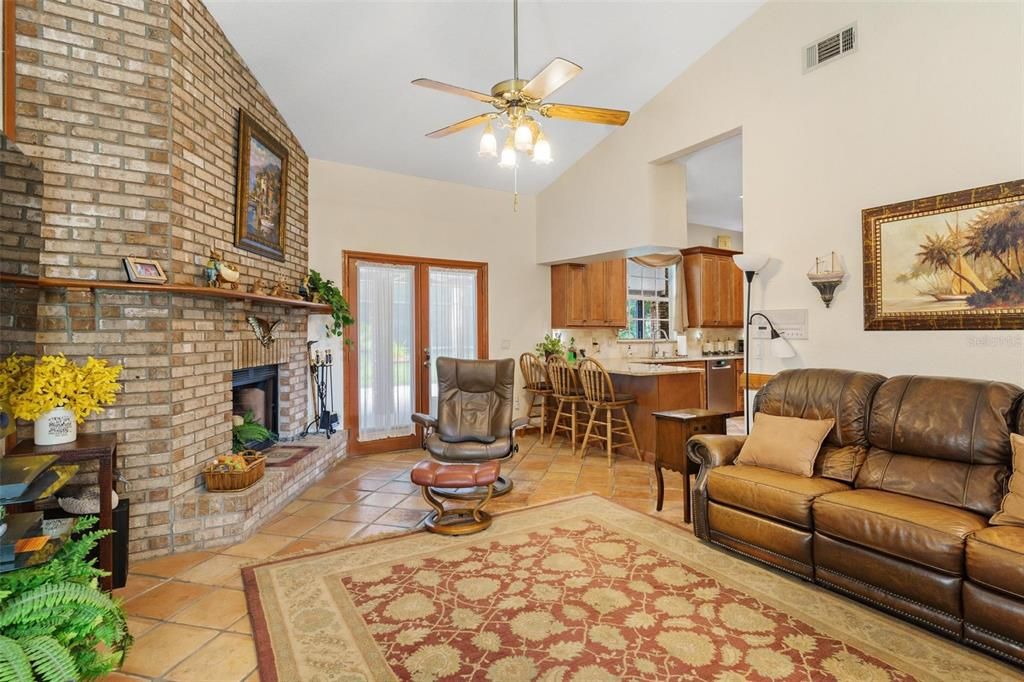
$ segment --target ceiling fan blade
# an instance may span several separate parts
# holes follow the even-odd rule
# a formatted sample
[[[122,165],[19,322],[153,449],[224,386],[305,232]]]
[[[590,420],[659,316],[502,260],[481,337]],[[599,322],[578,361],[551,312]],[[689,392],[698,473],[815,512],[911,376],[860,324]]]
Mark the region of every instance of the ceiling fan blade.
[[[495,100],[492,96],[479,92],[424,78],[420,78],[412,81],[412,84],[439,91],[471,98],[481,102],[490,104]]]
[[[481,114],[429,133],[425,136],[432,138],[439,138],[462,131],[480,124],[492,118],[495,114]]]
[[[628,111],[594,107],[559,104],[544,104],[540,109],[540,113],[547,117],[583,122],[622,126],[628,121],[630,115]]]
[[[534,99],[542,100],[580,73],[583,69],[578,65],[562,58],[555,58],[546,66],[523,88],[522,93]]]

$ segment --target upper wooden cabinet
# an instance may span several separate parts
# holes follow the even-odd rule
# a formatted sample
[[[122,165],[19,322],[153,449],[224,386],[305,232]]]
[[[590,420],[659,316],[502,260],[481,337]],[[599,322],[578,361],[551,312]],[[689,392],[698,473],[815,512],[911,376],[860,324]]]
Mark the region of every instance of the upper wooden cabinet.
[[[556,329],[578,327],[599,327],[622,328],[626,326],[626,267],[623,258],[587,264],[559,264],[551,267],[551,326]]]
[[[743,274],[731,258],[736,252],[708,247],[695,247],[682,250],[687,291],[687,308],[690,327],[744,327],[743,296]]]

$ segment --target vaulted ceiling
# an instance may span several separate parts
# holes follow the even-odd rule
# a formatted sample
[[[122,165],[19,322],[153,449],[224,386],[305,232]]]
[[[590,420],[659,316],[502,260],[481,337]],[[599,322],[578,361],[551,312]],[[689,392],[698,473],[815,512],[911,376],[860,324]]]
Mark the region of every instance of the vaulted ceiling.
[[[481,128],[438,139],[425,138],[425,133],[488,110],[489,105],[409,85],[420,76],[486,92],[494,83],[512,77],[512,0],[469,2],[375,2],[276,0],[207,0],[208,7],[290,124],[311,157],[401,173],[508,191],[512,189],[512,171],[497,168],[494,160],[476,156]],[[520,76],[527,79],[558,55],[581,65],[584,71],[547,101],[637,110],[755,10],[761,2],[524,2],[520,6]],[[545,167],[523,162],[519,171],[519,191],[539,192],[614,129],[605,126],[541,119],[556,161]]]

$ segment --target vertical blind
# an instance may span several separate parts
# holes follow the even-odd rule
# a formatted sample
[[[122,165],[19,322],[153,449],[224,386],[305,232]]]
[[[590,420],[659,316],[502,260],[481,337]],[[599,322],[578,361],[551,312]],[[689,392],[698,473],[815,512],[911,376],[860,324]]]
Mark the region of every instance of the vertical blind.
[[[359,441],[366,441],[410,435],[415,432],[411,419],[414,408],[414,328],[414,267],[374,263],[358,262],[357,266],[359,311],[358,329],[359,379],[358,383]]]
[[[431,363],[430,382],[430,413],[436,416],[438,392],[436,369],[436,357],[477,358],[477,270],[429,267],[429,330]]]

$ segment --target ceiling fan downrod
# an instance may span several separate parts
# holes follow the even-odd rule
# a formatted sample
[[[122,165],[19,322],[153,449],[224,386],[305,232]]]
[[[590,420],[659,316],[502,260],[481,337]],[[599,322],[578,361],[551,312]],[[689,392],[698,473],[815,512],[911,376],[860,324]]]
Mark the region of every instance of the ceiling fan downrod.
[[[519,81],[518,60],[518,0],[513,0],[513,13],[514,25],[513,29],[514,41],[514,80]]]

